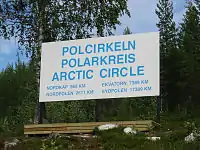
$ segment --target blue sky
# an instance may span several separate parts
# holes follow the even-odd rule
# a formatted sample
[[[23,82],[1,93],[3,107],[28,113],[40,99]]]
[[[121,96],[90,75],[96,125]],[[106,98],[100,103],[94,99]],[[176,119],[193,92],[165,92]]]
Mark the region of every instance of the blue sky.
[[[115,32],[116,35],[120,35],[124,33],[123,32],[124,28],[128,26],[131,30],[133,33],[150,32],[157,31],[157,29],[156,24],[158,20],[156,15],[155,12],[156,4],[158,0],[128,0],[128,5],[131,15],[131,19],[127,16],[122,16],[124,17],[120,18],[121,22],[121,26],[118,26],[116,31]],[[4,40],[0,37],[0,70],[6,67],[8,63],[12,63],[16,61],[17,57],[16,55],[17,53],[17,42],[15,39],[9,40]],[[174,18],[176,22],[180,22],[185,11],[185,0],[173,0],[174,6]],[[27,61],[27,58],[26,58],[22,56],[21,57],[22,60]]]

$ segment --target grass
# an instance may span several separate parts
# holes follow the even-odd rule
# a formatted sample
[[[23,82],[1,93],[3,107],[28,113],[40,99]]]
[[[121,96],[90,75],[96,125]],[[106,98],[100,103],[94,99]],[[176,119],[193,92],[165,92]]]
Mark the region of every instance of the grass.
[[[101,150],[99,149],[108,150],[199,150],[200,148],[200,142],[186,143],[184,141],[185,132],[176,132],[168,133],[166,137],[166,135],[162,135],[161,138],[163,140],[157,141],[151,141],[146,139],[147,134],[141,133],[137,134],[139,135],[128,135],[124,133],[123,132],[123,128],[117,128],[112,130],[104,131],[96,131],[95,133],[97,134],[98,138],[86,138],[70,137],[72,138],[67,137],[53,138],[49,139],[37,138],[23,139],[15,148],[11,148],[8,150]]]
[[[99,131],[95,128],[94,133],[99,138],[86,138],[74,137],[68,138],[70,137],[50,138],[24,138],[20,139],[21,142],[15,147],[8,150],[200,150],[200,140],[195,141],[191,143],[184,142],[184,138],[188,135],[188,132],[194,128],[192,123],[185,125],[185,121],[181,120],[175,119],[171,121],[166,119],[161,120],[161,128],[154,130],[150,135],[156,136],[160,136],[162,140],[156,141],[152,141],[145,139],[148,135],[144,133],[139,133],[136,135],[128,135],[123,132],[123,128],[121,127],[105,131]],[[0,139],[0,150],[5,139],[3,140]]]
[[[170,138],[169,139],[165,138],[162,140],[154,142],[145,139],[143,135],[135,136],[127,135],[110,131],[108,132],[101,133],[101,134],[99,138],[90,139],[74,138],[69,138],[49,139],[44,141],[41,139],[32,139],[21,143],[17,146],[14,148],[9,150],[87,150],[101,150],[99,149],[108,150],[172,150],[196,150],[200,149],[200,144],[199,142],[189,143],[185,143],[183,140]]]

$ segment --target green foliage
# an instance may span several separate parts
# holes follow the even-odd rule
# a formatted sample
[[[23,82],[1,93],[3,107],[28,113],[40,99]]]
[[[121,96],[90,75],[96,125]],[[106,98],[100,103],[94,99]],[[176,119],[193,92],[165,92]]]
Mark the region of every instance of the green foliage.
[[[37,77],[36,73],[39,67],[40,54],[38,48],[40,43],[39,36],[43,35],[42,41],[44,42],[85,38],[91,37],[94,30],[98,36],[104,36],[111,35],[112,31],[119,22],[119,16],[126,14],[130,15],[127,9],[127,0],[119,1],[114,0],[108,1],[103,0],[99,1],[95,0],[90,2],[70,0],[59,3],[57,0],[53,1],[46,1],[33,0],[29,1],[13,1],[9,3],[5,1],[0,2],[0,36],[7,38],[18,37],[20,48],[26,48],[25,52],[29,52],[31,59],[29,63],[25,64],[20,61],[13,65],[8,65],[0,74],[0,135],[17,135],[23,133],[23,125],[33,123],[38,97],[38,93],[37,89],[38,85],[36,81]],[[181,149],[198,148],[199,144],[198,142],[191,145],[183,143],[183,138],[189,133],[197,129],[192,123],[195,117],[199,116],[200,78],[200,5],[199,0],[194,1],[196,5],[192,2],[187,3],[186,12],[181,23],[177,29],[173,17],[173,4],[171,0],[159,0],[157,5],[156,12],[159,20],[157,26],[160,32],[160,47],[161,75],[161,97],[163,104],[165,118],[160,123],[167,125],[160,129],[163,131],[169,128],[173,130],[172,134],[168,134],[166,139],[162,136],[164,140],[153,143],[140,138],[141,136],[135,136],[125,135],[121,128],[99,133],[101,145],[105,149],[149,149],[150,146],[153,149]],[[155,97],[144,97],[142,98],[131,98],[107,99],[96,102],[96,100],[64,102],[55,102],[46,104],[47,118],[50,123],[65,122],[87,122],[95,120],[95,108],[98,103],[100,110],[100,121],[151,119],[155,119],[156,105]],[[49,149],[55,149],[56,145],[61,145],[66,139],[39,141],[38,148]],[[126,27],[123,34],[131,34],[130,28]],[[190,122],[186,127],[182,126],[184,121]],[[177,126],[180,126],[181,131],[174,131]],[[168,123],[170,119],[173,119],[173,124]],[[41,34],[38,26],[43,29]],[[175,112],[179,114],[175,117]],[[67,140],[69,143],[74,141]]]
[[[173,19],[173,2],[170,0],[159,0],[157,4],[156,13],[159,20],[157,24],[158,29],[159,27],[160,37],[160,88],[161,88],[160,92],[161,100],[165,100],[163,104],[167,107],[174,109],[173,107],[176,100],[172,99],[173,95],[174,95],[173,91],[171,91],[176,87],[172,87],[169,91],[168,87],[170,86],[171,87],[171,83],[170,83],[173,78],[168,79],[174,74],[177,76],[175,71],[170,69],[170,67],[174,65],[169,65],[168,58],[171,58],[169,55],[177,56],[178,55],[174,55],[174,51],[176,51],[177,45],[176,47],[177,42],[176,35],[176,25]],[[173,58],[174,59],[175,62],[177,58]]]
[[[1,23],[0,26],[0,36],[3,36],[4,38],[19,37],[19,44],[26,47],[26,50],[32,50],[38,47],[39,42],[40,31],[38,30],[42,29],[43,41],[47,42],[51,41],[62,40],[78,39],[91,37],[93,31],[96,30],[98,36],[111,35],[113,29],[116,29],[116,25],[120,25],[119,17],[126,14],[129,16],[131,16],[127,7],[127,0],[123,0],[119,1],[115,0],[103,1],[105,0],[81,1],[72,0],[64,1],[56,0],[52,1],[44,0],[35,0],[25,1],[19,0],[21,1],[1,1],[0,4]],[[42,28],[37,28],[40,26]]]
[[[167,55],[171,48],[172,47],[176,46],[176,33],[175,22],[173,20],[173,2],[170,0],[159,0],[157,4],[157,7],[155,12],[158,17],[159,21],[157,24],[158,29],[159,27],[160,37],[160,48],[161,58]]]
[[[125,35],[130,34],[132,34],[131,29],[130,31],[129,27],[126,27],[124,30],[123,34]]]
[[[186,143],[180,140],[175,142],[172,142],[165,140],[153,142],[142,139],[133,138],[129,136],[122,136],[122,140],[121,141],[119,137],[112,137],[114,138],[107,141],[105,142],[107,143],[99,142],[97,146],[96,144],[93,140],[94,143],[88,143],[87,147],[86,145],[80,147],[78,138],[77,140],[72,141],[64,139],[62,141],[58,142],[59,140],[60,139],[56,140],[57,144],[61,144],[57,146],[51,146],[51,140],[46,141],[46,145],[45,143],[46,148],[43,149],[43,142],[38,140],[27,141],[13,148],[13,150],[22,150],[20,149],[27,150],[40,150],[38,149],[45,150],[55,150],[78,149],[95,149],[114,150],[147,150],[151,149],[156,150],[172,150],[170,149],[179,150],[195,150],[199,149],[200,144],[199,142],[195,143]]]
[[[0,90],[2,91],[0,94],[1,101],[0,102],[0,116],[1,120],[0,125],[1,134],[14,135],[19,135],[23,134],[23,128],[24,124],[30,124],[34,123],[35,110],[37,105],[36,96],[37,90],[37,85],[35,81],[35,72],[32,65],[32,62],[25,64],[19,60],[15,65],[9,65],[6,69],[1,72],[0,77]],[[152,119],[155,114],[155,98],[144,98],[122,99],[110,99],[102,102],[102,106],[101,121],[120,120]],[[50,123],[67,122],[89,122],[95,120],[95,108],[96,102],[94,100],[90,100],[86,101],[80,101],[62,102],[46,103],[47,119]]]
[[[83,122],[94,121],[95,115],[94,117],[94,112],[95,102],[90,100],[90,101],[79,102],[75,101],[67,102],[58,102],[48,103],[47,106],[47,117],[50,122],[55,122],[53,123],[60,122]]]
[[[8,129],[14,133],[17,132],[15,128],[20,128],[19,132],[22,131],[23,124],[33,123],[35,119],[38,97],[38,83],[40,62],[40,47],[41,42],[46,42],[77,39],[88,38],[92,36],[95,30],[97,36],[104,36],[111,35],[116,26],[120,24],[119,17],[126,14],[130,17],[130,14],[127,8],[127,0],[118,1],[114,0],[108,1],[100,1],[96,0],[88,2],[71,0],[66,2],[58,0],[52,1],[42,0],[33,0],[29,1],[0,1],[0,36],[6,39],[10,39],[16,37],[18,41],[20,50],[25,50],[25,53],[31,58],[28,65],[23,64],[20,62],[14,66],[9,66],[1,73],[0,86],[1,93],[0,94],[0,104],[1,110],[0,117],[4,119],[6,117],[9,123]],[[94,110],[96,102],[92,100],[82,102],[78,101],[68,102],[62,102],[47,104],[47,119],[51,122],[71,122],[90,121],[94,121],[95,110]],[[2,122],[2,128],[4,128],[4,124]]]
[[[94,149],[117,150],[127,150],[131,149],[138,150],[147,150],[151,149],[158,150],[162,149],[165,150],[169,150],[173,149],[178,150],[194,150],[199,149],[200,144],[198,140],[194,141],[195,142],[188,143],[184,142],[184,137],[189,134],[187,134],[187,130],[178,130],[173,132],[167,133],[163,133],[163,135],[158,135],[158,133],[153,133],[156,135],[161,136],[161,140],[153,141],[147,139],[148,135],[144,133],[138,133],[135,135],[128,135],[123,132],[123,127],[118,127],[120,128],[109,129],[111,130],[100,131],[96,130],[95,135],[96,133],[97,137],[86,138],[62,136],[53,137],[49,137],[45,139],[41,138],[20,139],[20,142],[12,149],[15,150],[19,150],[23,149],[24,150],[28,149],[35,150],[54,150],[77,149]]]
[[[56,143],[56,139],[52,139],[50,140],[46,140],[42,142],[42,146],[41,146],[40,150],[59,150],[63,147],[62,146],[61,144],[63,143],[58,143],[60,144]]]
[[[190,122],[186,121],[184,123],[184,127],[187,128],[189,134],[190,133],[191,133],[197,130],[196,126],[194,122]]]
[[[101,119],[102,121],[119,120],[123,121],[128,120],[147,119],[154,119],[156,110],[156,102],[154,97],[150,98],[149,97],[145,97],[143,98],[129,98],[111,99],[105,100],[101,106],[102,107],[101,114]]]
[[[9,132],[10,128],[9,130],[9,123],[7,119],[8,118],[0,118],[0,134],[1,132],[0,137],[2,133]]]
[[[179,130],[175,131],[171,132],[172,133],[166,136],[168,137],[162,137],[165,139],[171,142],[176,142],[182,140],[180,141],[184,141],[184,139],[187,135],[188,136],[187,130]]]
[[[197,0],[195,1],[196,5],[192,2],[188,2],[186,8],[186,12],[184,15],[182,23],[178,27],[176,30],[175,23],[173,20],[173,4],[171,0],[159,0],[157,6],[156,13],[159,19],[157,26],[160,32],[160,45],[161,77],[161,98],[164,99],[164,107],[166,111],[174,112],[175,111],[183,111],[180,109],[184,108],[187,115],[192,115],[192,112],[198,104],[199,90],[199,82],[200,84],[199,75],[200,65],[199,61],[200,39],[199,40],[200,34],[199,7],[199,1]]]
[[[34,87],[31,85],[31,81],[33,78],[31,70],[29,69],[29,65],[25,65],[25,64],[19,61],[15,66],[9,65],[2,73],[1,71],[0,82],[0,91],[1,89],[0,98],[1,98],[0,103],[0,110],[1,126],[2,130],[12,132],[13,134],[18,132],[23,131],[23,124],[27,124],[31,120],[33,120],[34,112],[34,107],[36,102],[30,99],[31,95],[31,92]]]
[[[180,27],[180,48],[184,54],[184,59],[183,63],[184,67],[182,68],[181,73],[183,76],[185,83],[185,85],[182,93],[185,99],[185,107],[189,110],[193,109],[196,104],[198,104],[198,99],[200,95],[199,90],[200,90],[199,86],[200,80],[199,81],[200,70],[199,72],[200,66],[199,56],[200,50],[200,42],[199,44],[200,38],[200,28],[198,11],[195,6],[190,1],[187,5],[187,10],[184,16],[183,21],[183,22]],[[190,113],[190,111],[187,112]]]
[[[21,1],[0,1],[0,34],[3,38],[8,39],[15,37],[18,39],[19,47],[22,50],[24,50],[28,57],[30,53],[31,63],[31,68],[36,75],[32,81],[35,87],[34,96],[33,94],[34,101],[38,101],[38,94],[40,61],[40,50],[42,42],[48,42],[66,40],[79,39],[90,38],[93,34],[95,32],[97,36],[107,36],[113,34],[113,29],[116,30],[116,25],[120,25],[119,17],[126,14],[130,17],[129,11],[127,7],[127,0],[123,0],[119,1],[115,0],[111,0],[107,1],[103,0],[84,1],[70,0],[67,1],[63,0],[56,0],[52,1],[44,0],[29,0],[25,1],[19,0]],[[78,102],[74,102],[72,106],[75,110],[77,114],[83,114],[80,119],[85,120],[89,120],[84,116],[88,115],[87,109],[82,109],[78,111],[76,107],[82,106],[82,103]],[[93,117],[91,114],[89,118]]]

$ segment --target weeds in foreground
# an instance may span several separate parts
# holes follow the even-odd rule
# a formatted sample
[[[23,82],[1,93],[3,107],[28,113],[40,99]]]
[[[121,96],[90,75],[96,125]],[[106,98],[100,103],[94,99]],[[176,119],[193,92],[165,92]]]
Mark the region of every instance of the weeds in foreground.
[[[96,134],[98,138],[92,138],[64,137],[66,136],[58,137],[53,137],[45,139],[34,138],[30,140],[25,140],[19,143],[16,147],[11,149],[12,150],[75,150],[73,149],[80,150],[86,149],[89,150],[143,150],[179,150],[196,150],[200,149],[200,141],[198,140],[195,141],[190,143],[185,143],[184,138],[187,134],[187,130],[172,132],[167,135],[168,134],[162,135],[161,136],[161,140],[155,141],[151,141],[147,139],[147,134],[140,132],[136,134],[128,134],[124,133],[123,128],[124,127],[118,127],[120,128],[116,128],[104,131],[100,131],[96,129],[94,130],[95,136]]]

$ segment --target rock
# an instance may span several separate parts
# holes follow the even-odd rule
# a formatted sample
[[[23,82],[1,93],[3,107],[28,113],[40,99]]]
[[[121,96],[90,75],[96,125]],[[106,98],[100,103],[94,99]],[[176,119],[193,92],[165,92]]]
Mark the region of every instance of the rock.
[[[184,142],[193,142],[195,139],[194,133],[189,134],[191,135],[186,136],[184,140],[186,141]]]
[[[160,140],[162,138],[158,137],[147,137],[147,139],[153,141]]]
[[[124,127],[124,132],[127,134],[137,134],[137,132],[130,127],[126,127],[125,129]]]
[[[116,128],[119,126],[115,124],[104,124],[106,125],[102,125],[97,128],[101,131],[104,130],[106,130]]]
[[[62,136],[58,133],[54,132],[50,134],[49,135],[50,140],[51,139],[53,139],[56,138],[54,139],[59,138]]]
[[[76,137],[85,138],[97,138],[97,136],[85,135],[72,135],[72,137]]]
[[[4,149],[7,150],[7,148],[13,147],[17,145],[19,141],[18,139],[14,139],[11,141],[5,141],[4,145]]]

